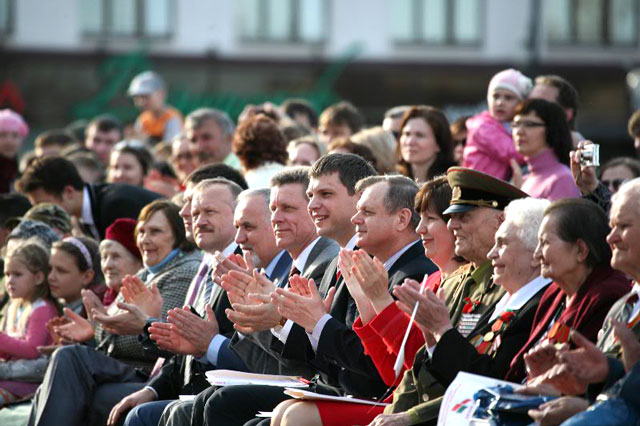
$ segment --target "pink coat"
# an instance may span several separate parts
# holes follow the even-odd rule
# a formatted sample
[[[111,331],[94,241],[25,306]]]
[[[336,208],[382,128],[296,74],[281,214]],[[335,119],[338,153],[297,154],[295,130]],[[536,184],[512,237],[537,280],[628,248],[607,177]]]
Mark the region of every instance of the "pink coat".
[[[511,174],[510,159],[515,158],[520,164],[524,160],[517,152],[512,137],[503,124],[491,116],[488,110],[469,118],[466,122],[468,133],[467,142],[464,149],[462,166],[482,172],[504,180],[508,179]]]
[[[51,302],[40,300],[34,303],[34,308],[29,316],[24,335],[13,337],[3,332],[0,332],[0,357],[8,360],[23,359],[31,359],[36,358],[40,355],[37,349],[38,346],[44,346],[52,344],[52,339],[47,330],[46,325],[49,320],[57,316],[57,311],[55,307]],[[19,397],[28,395],[34,392],[39,385],[36,383],[30,383],[14,381],[0,381],[0,387],[10,392]]]

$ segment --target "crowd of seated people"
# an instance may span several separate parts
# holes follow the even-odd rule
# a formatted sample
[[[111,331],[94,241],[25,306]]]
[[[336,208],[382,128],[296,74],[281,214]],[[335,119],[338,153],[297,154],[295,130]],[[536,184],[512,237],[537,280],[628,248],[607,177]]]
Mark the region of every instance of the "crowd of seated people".
[[[487,110],[468,117],[450,117],[433,105],[402,105],[389,109],[378,126],[367,126],[361,112],[346,100],[329,106],[320,114],[304,99],[291,99],[281,104],[248,105],[236,122],[225,111],[204,107],[183,114],[166,103],[167,85],[158,73],[147,71],[133,78],[127,93],[142,113],[128,129],[110,115],[95,116],[81,132],[55,128],[37,135],[34,152],[20,152],[30,127],[18,112],[0,110],[0,425],[285,425],[436,425],[446,390],[462,371],[522,385],[518,393],[548,398],[528,411],[528,421],[546,425],[623,425],[640,423],[640,284],[640,162],[632,157],[612,158],[600,168],[583,159],[594,144],[576,130],[577,92],[566,79],[546,74],[533,80],[512,68],[496,73],[488,84]],[[310,391],[334,397],[350,396],[375,403],[295,398],[278,386],[250,384],[212,386],[206,376],[213,370],[301,377]],[[629,119],[629,134],[638,146],[640,114]],[[602,146],[603,159],[613,156]]]

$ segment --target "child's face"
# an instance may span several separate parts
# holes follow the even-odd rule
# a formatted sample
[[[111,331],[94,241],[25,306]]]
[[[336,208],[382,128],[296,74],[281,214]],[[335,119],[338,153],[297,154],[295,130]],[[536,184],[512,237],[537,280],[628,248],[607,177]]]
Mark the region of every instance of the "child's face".
[[[144,111],[156,111],[160,110],[164,107],[165,99],[165,94],[162,90],[158,90],[149,94],[133,96],[133,100],[134,104],[139,110]]]
[[[23,139],[18,132],[8,131],[0,131],[0,155],[1,155],[7,158],[14,158],[17,154]]]
[[[37,286],[42,284],[44,280],[44,275],[42,272],[36,273],[31,273],[22,260],[14,257],[9,257],[4,267],[5,279],[4,283],[9,295],[12,299],[23,298],[21,299],[31,300],[36,292]]]
[[[85,288],[91,280],[91,277],[85,272],[80,271],[77,265],[75,258],[64,250],[54,248],[51,252],[50,261],[51,272],[49,274],[49,282],[52,295],[56,298],[63,299],[67,304],[77,300],[81,297],[81,290]]]
[[[520,100],[516,94],[511,91],[506,89],[498,88],[488,95],[488,99],[489,113],[497,120],[503,122],[512,120],[515,114],[515,112]]]

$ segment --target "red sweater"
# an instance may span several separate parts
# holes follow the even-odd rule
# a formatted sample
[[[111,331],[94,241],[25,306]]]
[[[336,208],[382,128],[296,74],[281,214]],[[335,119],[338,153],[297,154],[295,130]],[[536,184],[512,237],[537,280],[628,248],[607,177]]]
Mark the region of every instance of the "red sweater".
[[[576,294],[570,306],[564,309],[557,320],[563,323],[572,329],[578,331],[591,341],[596,342],[597,334],[610,308],[617,300],[630,291],[631,287],[630,281],[621,272],[613,270],[609,265],[596,267],[587,278]],[[543,338],[566,295],[556,283],[551,283],[543,295],[535,315],[530,335],[527,342],[513,359],[510,369],[504,380],[513,381],[515,377],[525,377],[523,356],[538,342]]]

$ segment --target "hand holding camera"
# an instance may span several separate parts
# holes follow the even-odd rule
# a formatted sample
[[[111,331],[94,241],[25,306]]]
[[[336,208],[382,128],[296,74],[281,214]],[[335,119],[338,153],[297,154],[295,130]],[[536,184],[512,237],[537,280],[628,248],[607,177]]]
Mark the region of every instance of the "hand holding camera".
[[[599,159],[599,145],[587,140],[579,142],[577,149],[570,152],[570,164],[572,173],[575,181],[581,192],[585,195],[594,192],[598,185],[598,179],[596,173],[596,167],[600,166]]]

